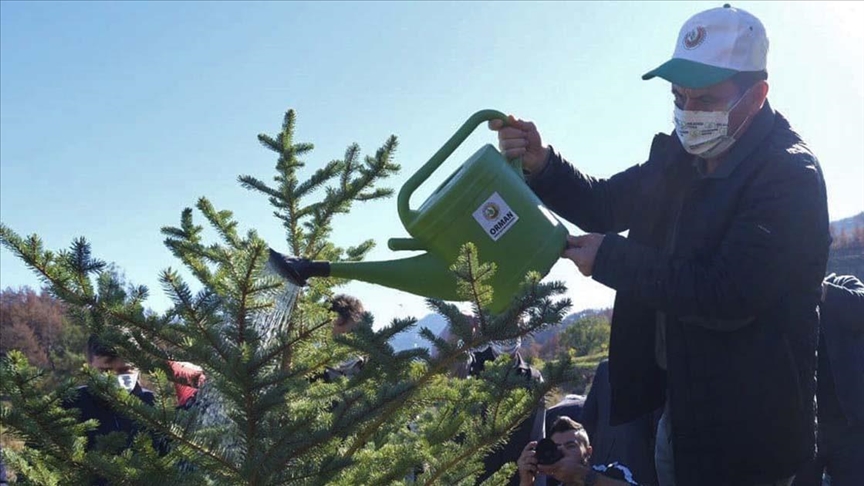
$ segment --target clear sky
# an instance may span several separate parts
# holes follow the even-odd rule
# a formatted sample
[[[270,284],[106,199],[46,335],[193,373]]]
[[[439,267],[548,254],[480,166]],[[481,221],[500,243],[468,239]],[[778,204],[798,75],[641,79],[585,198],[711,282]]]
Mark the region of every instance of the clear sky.
[[[285,109],[298,111],[297,139],[316,144],[308,161],[309,169],[341,156],[354,141],[369,155],[392,133],[400,138],[396,160],[404,169],[389,185],[397,190],[474,111],[491,107],[536,122],[544,138],[589,175],[608,176],[645,160],[652,135],[672,129],[672,98],[665,80],[641,81],[640,75],[671,57],[678,30],[688,16],[723,2],[546,3],[270,2],[5,2],[0,3],[0,220],[21,234],[39,233],[51,249],[65,248],[77,236],[86,235],[98,257],[118,263],[130,281],[151,288],[150,306],[161,311],[169,305],[158,284],[158,271],[178,264],[163,245],[159,227],[178,224],[181,210],[205,195],[219,208],[233,210],[243,229],[254,228],[276,248],[285,250],[284,235],[265,198],[240,188],[237,175],[272,178],[275,156],[258,145],[256,134],[278,132]],[[761,18],[769,34],[770,101],[786,116],[819,157],[826,176],[832,220],[864,211],[864,4],[849,2],[732,2]],[[336,221],[335,242],[347,246],[371,237],[379,243],[369,259],[397,258],[385,245],[388,237],[408,235],[398,222],[395,198],[365,205]],[[343,290],[361,297],[380,325],[397,316],[423,317],[427,312],[420,297],[356,282]],[[581,276],[568,260],[554,266],[549,277],[567,282],[575,310],[612,305],[613,292]],[[480,128],[412,199],[415,207],[460,163],[483,144],[496,142],[493,132]],[[0,251],[0,286],[39,285],[39,281],[5,249]]]

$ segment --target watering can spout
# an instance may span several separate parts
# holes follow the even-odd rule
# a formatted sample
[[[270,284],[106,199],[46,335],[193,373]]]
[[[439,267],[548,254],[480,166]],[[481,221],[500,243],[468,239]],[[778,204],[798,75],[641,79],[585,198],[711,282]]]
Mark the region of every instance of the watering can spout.
[[[269,251],[268,266],[278,274],[279,276],[297,286],[305,286],[309,277],[325,277],[330,276],[330,266],[329,262],[323,261],[312,261],[307,259],[301,258],[290,257],[275,251],[271,248]]]
[[[379,285],[426,297],[438,298],[444,300],[458,300],[455,276],[443,262],[436,257],[428,253],[408,258],[384,261],[338,262],[314,261],[303,258],[290,257],[270,249],[268,264],[279,276],[297,286],[305,286],[308,279],[312,277],[329,277],[356,280]]]

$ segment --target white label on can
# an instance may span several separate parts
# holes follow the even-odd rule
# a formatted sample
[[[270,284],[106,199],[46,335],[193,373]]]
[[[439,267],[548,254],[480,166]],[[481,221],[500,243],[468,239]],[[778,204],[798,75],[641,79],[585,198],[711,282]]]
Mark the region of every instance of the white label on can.
[[[508,206],[496,191],[473,213],[473,217],[480,225],[492,240],[496,241],[514,226],[519,219],[517,214]]]

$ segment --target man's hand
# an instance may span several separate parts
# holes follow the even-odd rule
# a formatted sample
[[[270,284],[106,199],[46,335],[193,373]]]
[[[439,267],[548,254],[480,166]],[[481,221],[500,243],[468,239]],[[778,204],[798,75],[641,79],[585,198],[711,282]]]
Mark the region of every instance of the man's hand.
[[[576,265],[581,273],[586,276],[592,276],[594,264],[598,250],[605,236],[601,234],[591,233],[576,237],[568,236],[568,245],[562,253],[562,257],[571,259]]]
[[[574,456],[566,456],[554,464],[548,465],[539,465],[537,468],[539,472],[553,477],[562,483],[568,486],[583,486],[586,475],[590,472],[590,468],[580,462],[578,457]]]
[[[534,174],[540,172],[545,166],[548,154],[548,148],[543,145],[538,131],[535,125],[531,122],[518,119],[510,115],[506,124],[500,120],[491,120],[488,124],[490,129],[498,132],[499,146],[500,152],[509,160],[521,157],[523,169]]]
[[[517,461],[520,482],[520,486],[533,486],[538,465],[535,452],[537,441],[531,441],[526,445]]]

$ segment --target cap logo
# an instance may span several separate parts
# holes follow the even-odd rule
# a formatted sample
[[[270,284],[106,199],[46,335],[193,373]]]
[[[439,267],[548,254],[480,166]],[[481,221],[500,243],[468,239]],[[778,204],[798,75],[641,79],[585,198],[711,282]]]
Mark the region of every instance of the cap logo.
[[[706,29],[702,26],[698,26],[688,32],[684,37],[683,41],[685,49],[691,50],[699,46],[705,39],[707,35]]]

